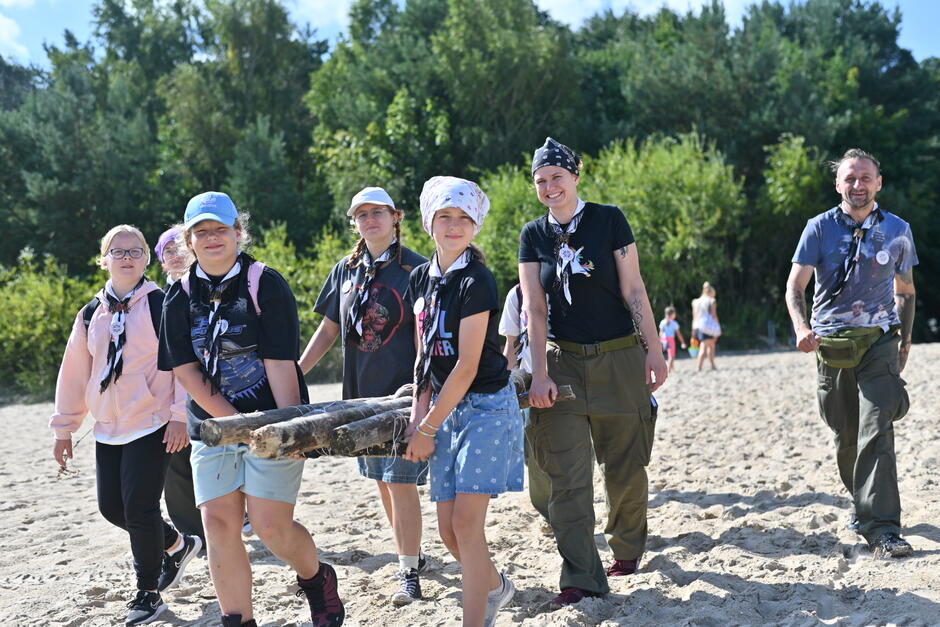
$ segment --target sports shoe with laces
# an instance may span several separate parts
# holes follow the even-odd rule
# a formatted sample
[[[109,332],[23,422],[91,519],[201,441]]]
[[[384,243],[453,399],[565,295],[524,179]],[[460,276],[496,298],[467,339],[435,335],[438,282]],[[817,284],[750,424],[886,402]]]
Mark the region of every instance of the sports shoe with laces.
[[[515,592],[515,587],[509,578],[505,576],[504,572],[499,573],[501,585],[488,593],[487,602],[487,611],[484,623],[484,627],[492,627],[495,625],[498,611],[509,603]]]
[[[551,607],[558,608],[576,604],[587,597],[595,597],[599,595],[576,587],[569,587],[563,589],[560,594],[555,597],[550,603]]]
[[[143,590],[139,590],[134,600],[127,603],[127,606],[130,610],[124,622],[125,625],[138,625],[150,623],[156,619],[167,607],[158,592],[151,592]]]
[[[896,558],[909,556],[913,554],[913,549],[911,545],[897,534],[889,532],[881,535],[870,545],[875,558],[885,557]]]
[[[606,572],[608,577],[625,576],[634,574],[636,572],[638,564],[638,560],[615,560],[608,568]]]
[[[253,619],[243,623],[241,614],[222,614],[222,627],[258,627],[256,621]]]
[[[306,580],[296,577],[300,588],[295,595],[306,597],[311,611],[311,620],[314,627],[337,627],[343,624],[345,616],[345,608],[339,597],[336,573],[332,566],[320,561],[320,569],[314,577]]]
[[[165,553],[161,572],[158,583],[158,590],[163,591],[179,584],[183,577],[185,569],[188,564],[198,553],[202,547],[202,540],[197,536],[189,536],[183,535],[183,547],[172,556]]]
[[[402,606],[407,605],[418,599],[422,596],[420,584],[420,578],[416,569],[411,569],[407,571],[401,569],[397,575],[400,580],[400,587],[398,591],[392,595],[391,600],[392,604],[396,606]]]
[[[427,568],[428,562],[423,554],[419,553],[417,572],[420,576]]]

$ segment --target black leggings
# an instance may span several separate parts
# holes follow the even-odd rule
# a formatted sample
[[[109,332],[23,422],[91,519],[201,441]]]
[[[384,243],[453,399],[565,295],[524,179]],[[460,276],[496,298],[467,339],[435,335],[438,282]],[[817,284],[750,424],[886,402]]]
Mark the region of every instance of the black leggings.
[[[162,441],[166,430],[165,426],[157,431],[122,445],[96,444],[96,461],[97,491],[99,510],[108,521],[129,532],[138,590],[156,590],[162,565],[163,552],[175,544],[179,536],[176,530],[162,519],[160,504],[165,475],[170,456],[166,452],[166,445]]]

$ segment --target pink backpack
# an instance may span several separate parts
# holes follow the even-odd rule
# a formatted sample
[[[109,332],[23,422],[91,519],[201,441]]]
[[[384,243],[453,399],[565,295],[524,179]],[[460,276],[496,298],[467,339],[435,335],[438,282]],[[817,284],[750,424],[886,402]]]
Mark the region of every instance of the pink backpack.
[[[248,288],[251,299],[258,316],[262,313],[258,298],[260,279],[266,266],[263,262],[255,261],[249,266],[248,273]],[[189,273],[187,272],[180,280],[182,288],[188,297],[190,294]]]

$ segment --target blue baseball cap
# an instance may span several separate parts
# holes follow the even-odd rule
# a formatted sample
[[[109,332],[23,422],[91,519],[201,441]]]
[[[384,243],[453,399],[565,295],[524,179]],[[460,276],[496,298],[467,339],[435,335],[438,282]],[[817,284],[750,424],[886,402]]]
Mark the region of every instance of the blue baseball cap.
[[[195,196],[188,203],[184,215],[184,228],[189,229],[198,223],[205,220],[214,220],[229,226],[233,226],[238,217],[238,212],[235,205],[229,196],[225,193],[209,191]]]

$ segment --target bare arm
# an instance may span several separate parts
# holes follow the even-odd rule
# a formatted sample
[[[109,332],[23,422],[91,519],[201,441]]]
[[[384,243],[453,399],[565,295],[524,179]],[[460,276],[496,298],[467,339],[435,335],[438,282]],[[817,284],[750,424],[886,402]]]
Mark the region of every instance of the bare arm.
[[[507,361],[507,369],[511,371],[517,366],[517,359],[515,347],[517,338],[519,336],[505,335],[505,341],[503,349],[503,354]]]
[[[263,359],[265,369],[276,404],[277,408],[291,407],[300,404],[301,396],[298,377],[296,373],[295,362],[290,360]]]
[[[532,379],[529,398],[533,407],[542,408],[553,406],[558,389],[548,375],[546,356],[548,313],[545,293],[540,282],[540,264],[536,262],[519,263],[519,273],[520,283],[523,294],[523,308],[527,314],[527,328],[531,355]]]
[[[912,343],[912,332],[915,309],[916,294],[912,270],[904,274],[897,274],[894,281],[895,297],[895,302],[901,324],[901,339],[899,349],[899,369],[903,371],[907,361]]]
[[[819,345],[819,338],[811,329],[807,312],[805,293],[809,280],[814,271],[814,267],[795,263],[791,267],[786,288],[786,302],[796,336],[798,349],[804,352],[810,352],[817,349]]]
[[[312,370],[332,346],[339,335],[340,329],[340,324],[324,316],[319,326],[310,340],[301,357],[299,364],[304,374]]]
[[[223,417],[236,415],[238,412],[221,393],[213,393],[210,382],[203,379],[203,373],[198,363],[192,362],[173,368],[174,377],[179,381],[196,403],[213,417]]]
[[[638,254],[636,244],[632,243],[613,252],[621,293],[633,316],[637,331],[645,338],[658,338],[658,333],[650,303],[640,271]],[[667,367],[661,350],[647,350],[645,369],[645,376],[651,392],[659,388],[667,378]]]

